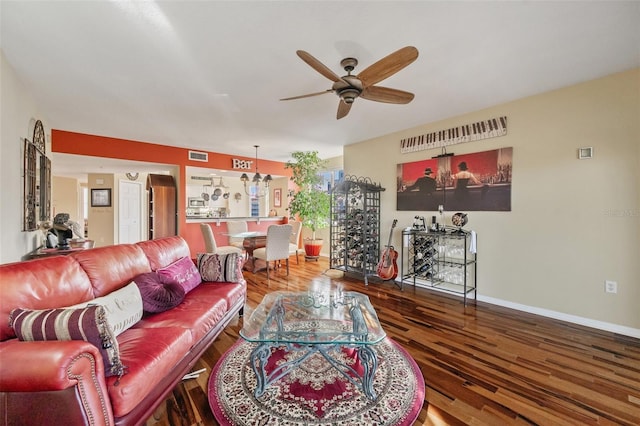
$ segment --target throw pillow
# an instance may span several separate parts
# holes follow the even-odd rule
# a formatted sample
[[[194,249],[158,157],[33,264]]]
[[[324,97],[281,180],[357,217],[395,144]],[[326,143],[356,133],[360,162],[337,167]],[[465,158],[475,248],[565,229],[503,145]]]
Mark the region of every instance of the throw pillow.
[[[46,341],[57,340],[61,341],[76,340],[84,340],[94,345],[99,349],[103,359],[106,376],[123,376],[125,367],[121,363],[118,343],[109,325],[104,306],[99,305],[82,308],[34,310],[17,308],[11,311],[9,322],[19,340],[24,341]]]
[[[159,313],[174,308],[182,302],[185,296],[185,291],[183,287],[177,283],[163,283],[156,272],[141,274],[134,278],[134,282],[138,287],[142,298],[143,308],[145,312],[152,313]]]
[[[157,273],[163,283],[176,283],[182,286],[186,294],[202,282],[201,277],[196,267],[191,259],[187,257],[183,257],[170,265],[163,268],[157,269]]]
[[[136,283],[132,282],[130,284],[106,295],[81,303],[66,308],[77,308],[95,305],[100,305],[104,306],[108,321],[115,336],[117,336],[135,324],[142,318],[143,312],[143,302],[141,294]]]
[[[198,269],[203,280],[213,282],[230,282],[234,283],[241,282],[244,278],[242,274],[242,258],[236,253],[220,254],[202,253],[197,255],[197,261]]]

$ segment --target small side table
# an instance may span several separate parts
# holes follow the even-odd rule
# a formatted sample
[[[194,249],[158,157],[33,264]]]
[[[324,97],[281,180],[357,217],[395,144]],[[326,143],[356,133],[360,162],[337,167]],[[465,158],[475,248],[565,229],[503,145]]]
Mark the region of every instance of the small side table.
[[[43,246],[38,247],[37,249],[23,256],[23,260],[28,260],[48,257],[62,255],[66,255],[80,251],[88,249],[93,248],[95,244],[95,240],[84,240],[82,241],[69,241],[70,248],[68,249],[47,248]]]

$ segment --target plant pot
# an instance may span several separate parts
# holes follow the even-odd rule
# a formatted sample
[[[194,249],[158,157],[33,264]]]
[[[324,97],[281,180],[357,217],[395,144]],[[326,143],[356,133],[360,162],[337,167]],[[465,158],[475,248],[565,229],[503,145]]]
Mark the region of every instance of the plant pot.
[[[323,244],[323,240],[316,238],[317,239],[306,238],[305,240],[304,238],[305,258],[307,260],[317,260],[320,256],[321,249]]]

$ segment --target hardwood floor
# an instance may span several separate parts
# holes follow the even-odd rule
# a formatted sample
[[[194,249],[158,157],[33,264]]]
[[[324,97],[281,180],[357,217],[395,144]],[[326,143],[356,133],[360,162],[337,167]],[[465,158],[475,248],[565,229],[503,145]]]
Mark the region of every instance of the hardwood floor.
[[[408,350],[420,367],[426,383],[425,401],[416,425],[487,425],[510,424],[565,425],[640,425],[640,340],[479,302],[465,307],[459,298],[428,290],[405,285],[403,292],[391,283],[370,282],[367,288],[361,280],[345,278],[340,271],[328,270],[328,261],[305,262],[302,258],[299,266],[292,259],[290,275],[286,278],[284,268],[277,270],[268,283],[264,273],[244,273],[248,283],[248,297],[245,315],[249,315],[266,293],[278,290],[302,291],[310,289],[341,288],[346,291],[357,291],[368,294],[388,335]],[[238,338],[242,322],[241,317],[225,330],[199,361],[193,370],[208,369],[197,379],[184,381],[174,389],[173,393],[147,422],[147,426],[182,425],[217,425],[209,408],[206,393],[210,371],[220,357]]]

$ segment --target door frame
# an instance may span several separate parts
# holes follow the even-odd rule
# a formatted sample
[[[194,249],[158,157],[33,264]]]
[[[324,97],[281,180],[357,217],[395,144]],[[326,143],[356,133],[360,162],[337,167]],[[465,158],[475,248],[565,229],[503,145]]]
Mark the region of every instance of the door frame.
[[[143,219],[145,215],[144,209],[146,205],[143,201],[146,194],[142,186],[142,182],[120,179],[118,181],[118,204],[117,229],[118,243],[121,243],[121,229],[120,225],[121,211],[123,205],[121,197],[123,193],[122,188],[123,184],[127,184],[136,185],[139,189],[139,196],[137,200],[139,216],[138,219],[138,233],[140,242],[147,239],[144,232]]]

